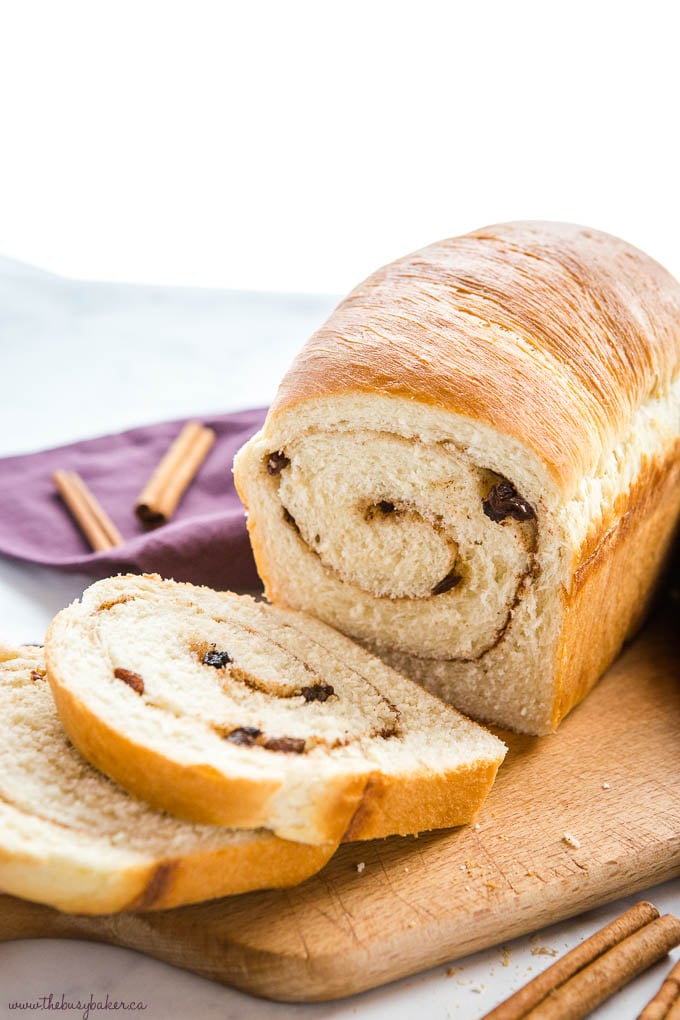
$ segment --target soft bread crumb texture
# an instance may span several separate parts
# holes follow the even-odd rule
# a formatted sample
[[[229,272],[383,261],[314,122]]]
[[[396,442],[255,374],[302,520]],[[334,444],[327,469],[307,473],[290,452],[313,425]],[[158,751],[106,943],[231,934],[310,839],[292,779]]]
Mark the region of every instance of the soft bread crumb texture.
[[[501,742],[320,621],[238,596],[147,576],[128,575],[97,583],[52,622],[46,646],[49,677],[63,725],[82,754],[129,791],[170,812],[189,820],[242,827],[266,827],[283,838],[316,844],[347,838],[366,838],[460,824],[471,820],[486,796],[505,751]],[[118,678],[131,672],[144,683],[136,689]]]

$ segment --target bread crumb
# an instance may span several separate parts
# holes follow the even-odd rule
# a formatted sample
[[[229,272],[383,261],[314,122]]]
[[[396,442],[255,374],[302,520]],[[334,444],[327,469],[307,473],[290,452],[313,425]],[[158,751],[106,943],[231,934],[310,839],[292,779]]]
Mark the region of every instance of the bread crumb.
[[[569,846],[575,849],[579,849],[581,845],[580,841],[570,833],[565,832],[562,837],[562,841]]]
[[[611,785],[609,782],[605,782],[602,784],[602,788],[603,790],[607,790],[611,789]]]
[[[447,977],[451,977],[455,976],[458,972],[459,968],[453,966],[446,968],[446,975]]]
[[[408,867],[404,867],[404,872],[407,873],[409,872],[409,868]]]
[[[490,890],[496,890],[498,887],[495,882],[491,881],[486,881],[485,883],[484,881],[484,886]]]
[[[461,864],[460,866],[460,870],[464,871],[466,870],[466,866],[465,864]]]
[[[412,920],[407,923],[407,927],[411,929],[412,928],[416,927],[416,921]]]
[[[474,825],[474,829],[475,831],[479,831],[481,828],[481,827],[480,823],[475,823]]]
[[[554,957],[558,955],[558,950],[545,946],[533,946],[531,949],[531,954],[536,956],[541,955],[545,955]]]
[[[365,870],[366,864],[365,866],[365,862],[360,862],[356,864],[356,871],[361,874]]]
[[[536,877],[536,873],[533,871],[527,871],[525,877]]]
[[[511,948],[508,946],[502,946],[501,949],[502,967],[508,967],[510,963],[511,952]]]

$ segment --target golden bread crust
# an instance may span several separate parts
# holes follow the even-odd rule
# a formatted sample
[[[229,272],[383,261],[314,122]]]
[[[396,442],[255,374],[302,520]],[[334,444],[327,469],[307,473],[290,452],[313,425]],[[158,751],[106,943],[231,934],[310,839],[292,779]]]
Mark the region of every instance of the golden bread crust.
[[[103,864],[89,870],[80,860],[69,861],[64,858],[44,859],[39,852],[19,854],[0,847],[0,888],[6,893],[49,905],[65,912],[90,915],[171,908],[261,889],[285,887],[298,884],[317,872],[326,864],[336,849],[334,843],[315,846],[283,840],[263,830],[248,844],[228,846],[184,854],[179,858],[125,866],[107,866]]]
[[[473,819],[492,787],[500,764],[499,760],[480,760],[471,765],[448,771],[436,778],[424,775],[403,784],[393,778],[377,774],[369,778],[362,800],[343,837],[343,842],[380,838],[393,834],[412,835],[442,827],[454,827],[469,823]]]
[[[680,365],[680,285],[659,264],[629,244],[603,233],[571,225],[539,222],[502,224],[435,244],[380,269],[352,291],[308,342],[283,379],[272,409],[272,417],[305,401],[342,394],[380,391],[436,405],[496,428],[531,447],[565,493],[571,492],[577,479],[592,472],[602,454],[628,426],[633,409],[650,396],[665,394]]]
[[[553,729],[587,693],[619,652],[624,642],[632,637],[644,619],[654,592],[654,581],[659,575],[672,543],[680,513],[680,443],[679,439],[664,458],[647,459],[634,485],[621,495],[600,528],[590,534],[579,551],[574,570],[574,582],[569,592],[563,591],[564,622],[557,654],[556,693],[553,715]]]
[[[252,842],[246,851],[235,846],[184,856],[180,859],[159,864],[148,872],[144,885],[122,909],[129,911],[141,911],[165,909],[259,889],[280,888],[296,885],[320,870],[335,852],[336,846],[331,843],[316,846],[288,841],[263,832],[263,838]]]

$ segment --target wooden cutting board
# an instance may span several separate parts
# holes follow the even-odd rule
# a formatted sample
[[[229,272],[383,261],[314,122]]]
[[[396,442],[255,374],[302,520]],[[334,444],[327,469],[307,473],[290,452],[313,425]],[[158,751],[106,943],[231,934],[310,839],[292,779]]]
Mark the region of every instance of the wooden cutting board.
[[[511,751],[475,827],[343,846],[323,871],[294,890],[255,893],[165,912],[91,918],[64,914],[8,896],[0,896],[0,939],[55,937],[91,939],[128,947],[258,995],[288,1001],[316,1001],[345,996],[499,943],[680,874],[680,667],[675,627],[668,619],[649,628],[623,655],[584,703],[572,713],[555,736],[540,738],[507,736]]]

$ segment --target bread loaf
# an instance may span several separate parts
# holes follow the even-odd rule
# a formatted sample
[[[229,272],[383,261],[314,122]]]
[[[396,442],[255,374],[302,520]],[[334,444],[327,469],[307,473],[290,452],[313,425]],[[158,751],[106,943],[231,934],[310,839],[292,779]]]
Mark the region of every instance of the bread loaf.
[[[438,243],[379,270],[350,294],[306,345],[284,378],[262,431],[236,456],[235,480],[244,503],[257,566],[271,602],[313,614],[359,641],[402,671],[474,718],[536,735],[553,730],[600,676],[642,619],[680,511],[680,285],[655,262],[625,242],[596,231],[555,223],[510,223]]]
[[[196,822],[271,830],[283,838],[318,844],[457,825],[471,820],[486,796],[505,751],[502,743],[321,622],[240,596],[146,576],[129,575],[98,582],[53,621],[45,641],[48,674],[61,720],[73,743],[89,761],[134,794],[171,813]]]
[[[10,648],[0,646],[0,890],[67,911],[90,914],[171,907],[248,890],[296,884],[321,868],[334,851],[332,844],[316,847],[283,841],[265,830],[245,831],[188,824],[154,810],[130,796],[90,766],[70,744],[60,724],[47,681],[42,649],[34,647]]]

